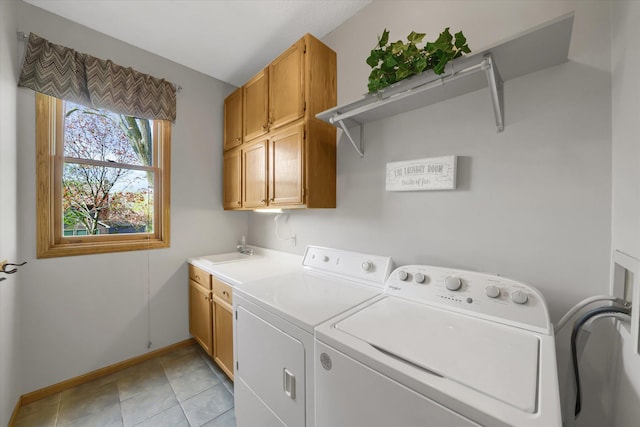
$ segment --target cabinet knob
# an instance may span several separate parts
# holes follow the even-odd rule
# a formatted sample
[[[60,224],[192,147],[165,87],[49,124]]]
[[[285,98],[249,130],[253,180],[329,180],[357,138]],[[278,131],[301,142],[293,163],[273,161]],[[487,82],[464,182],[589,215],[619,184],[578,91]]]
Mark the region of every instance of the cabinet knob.
[[[241,138],[240,137],[236,137],[235,140],[237,142],[241,141]]]
[[[239,207],[241,205],[241,201],[238,201],[236,202]]]
[[[262,203],[266,203],[266,199],[262,199],[261,202]]]
[[[227,296],[228,298],[229,294],[227,291],[223,291],[223,293],[222,291],[223,295]]]
[[[271,200],[269,201],[274,202],[275,201],[275,197],[273,197],[269,199]]]
[[[268,125],[262,125],[261,128],[264,132],[265,130],[266,132]]]

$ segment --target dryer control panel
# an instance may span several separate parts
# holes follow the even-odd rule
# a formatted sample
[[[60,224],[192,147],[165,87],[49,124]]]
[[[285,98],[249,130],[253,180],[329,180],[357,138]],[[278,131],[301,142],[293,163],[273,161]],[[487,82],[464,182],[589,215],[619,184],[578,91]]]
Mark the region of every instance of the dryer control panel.
[[[526,284],[498,276],[462,270],[422,265],[409,265],[397,268],[390,274],[385,286],[385,294],[481,318],[552,335],[553,330],[545,300],[538,290]]]
[[[355,281],[382,289],[389,274],[393,268],[393,262],[391,258],[386,256],[372,255],[330,248],[314,246],[307,246],[303,260],[303,267],[309,270],[333,275]]]

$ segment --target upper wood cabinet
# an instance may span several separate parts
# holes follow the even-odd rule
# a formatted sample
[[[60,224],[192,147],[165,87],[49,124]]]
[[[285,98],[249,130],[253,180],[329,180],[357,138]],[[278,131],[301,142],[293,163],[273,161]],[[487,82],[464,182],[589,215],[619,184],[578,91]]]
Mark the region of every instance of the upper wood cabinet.
[[[243,92],[242,88],[238,88],[224,100],[224,151],[240,145],[243,140],[243,122],[242,118],[243,110]]]
[[[267,149],[268,139],[253,142],[242,149],[242,196],[243,206],[247,208],[259,208],[267,206]]]
[[[269,78],[268,73],[268,69],[264,69],[242,87],[243,95],[243,101],[244,141],[248,142],[268,132],[268,84]]]
[[[223,159],[223,180],[224,184],[223,189],[223,207],[226,209],[236,209],[242,207],[242,152],[240,147],[224,152]]]
[[[269,121],[268,123],[270,131],[276,129],[303,117],[305,104],[304,89],[304,56],[305,44],[303,38],[288,49],[269,65]]]
[[[275,207],[285,205],[299,205],[304,203],[304,164],[303,160],[304,148],[304,124],[299,124],[286,128],[282,131],[276,133],[269,138],[269,176],[268,186],[269,190],[269,204]]]
[[[236,125],[234,119],[227,117],[233,110],[235,92],[225,100],[225,149],[239,149],[241,158],[241,207],[234,203],[238,189],[232,181],[236,175],[230,172],[233,168],[233,155],[225,156],[224,209],[252,209],[271,206],[283,208],[334,208],[336,203],[335,177],[336,165],[336,131],[334,127],[315,118],[316,114],[336,105],[336,53],[311,35],[306,34],[245,84],[242,88],[242,137],[240,146],[228,146],[226,136],[232,133],[226,127]]]

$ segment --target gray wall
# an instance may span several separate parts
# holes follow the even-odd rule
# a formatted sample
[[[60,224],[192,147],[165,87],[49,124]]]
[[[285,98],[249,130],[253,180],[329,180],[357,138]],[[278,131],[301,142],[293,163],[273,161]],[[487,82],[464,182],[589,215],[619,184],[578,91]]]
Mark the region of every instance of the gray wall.
[[[640,111],[640,80],[637,73],[640,68],[640,55],[634,42],[640,37],[640,5],[634,1],[615,1],[614,5],[613,28],[613,111],[613,201],[612,246],[640,260],[640,143],[638,137],[638,111]]]
[[[336,210],[313,210],[290,213],[290,218],[279,230],[282,237],[296,232],[299,246],[293,247],[275,237],[272,215],[251,214],[249,240],[253,244],[300,253],[308,243],[392,256],[398,265],[417,263],[448,266],[499,274],[534,285],[544,293],[554,322],[575,303],[590,295],[608,293],[611,243],[612,154],[611,149],[611,1],[478,1],[375,1],[323,39],[338,54],[338,103],[350,102],[365,93],[369,69],[364,61],[384,28],[390,29],[391,40],[403,39],[413,30],[427,33],[427,38],[435,38],[444,27],[450,26],[452,31],[463,30],[472,49],[480,49],[575,9],[576,15],[567,63],[506,82],[504,87],[506,129],[497,134],[488,90],[482,90],[404,114],[367,124],[364,128],[364,156],[361,160],[345,138],[341,136],[338,149],[338,204]],[[401,193],[385,192],[385,163],[453,154],[459,156],[458,189],[454,191]],[[591,368],[584,375],[584,383],[597,389],[603,385],[602,363],[610,355],[605,350],[589,352],[583,363]],[[585,425],[606,425],[610,413],[597,393],[585,411]],[[560,378],[563,397],[568,379],[568,336],[562,334],[558,339]]]
[[[20,274],[22,344],[21,351],[23,367],[22,392],[28,392],[146,352],[149,339],[153,350],[188,338],[188,304],[186,259],[191,256],[234,250],[236,241],[247,229],[247,214],[223,212],[221,199],[223,99],[234,87],[21,2],[20,7],[19,30],[33,32],[54,42],[163,78],[183,87],[177,98],[177,118],[172,131],[171,222],[171,248],[158,250],[37,260],[35,256],[35,96],[32,90],[18,88],[18,158],[19,256],[30,263]]]
[[[17,54],[16,24],[17,20],[17,0],[0,1],[0,260],[9,260],[13,262],[17,259],[17,235],[16,149],[16,108]],[[20,347],[18,289],[19,275],[0,275],[0,278],[5,276],[7,280],[0,282],[0,426],[6,426],[20,394]]]
[[[533,284],[544,292],[555,320],[572,303],[586,296],[607,291],[609,270],[611,203],[611,104],[609,3],[600,1],[553,2],[541,1],[513,2],[492,1],[474,2],[442,1],[417,2],[375,1],[323,40],[338,53],[338,103],[350,102],[365,92],[369,69],[364,60],[384,27],[391,31],[391,40],[403,38],[412,30],[428,32],[433,39],[444,26],[464,30],[472,49],[486,46],[572,10],[577,10],[568,63],[505,82],[506,130],[496,134],[488,90],[482,90],[421,109],[364,125],[365,156],[361,160],[343,136],[338,148],[338,209],[291,212],[288,224],[282,227],[281,235],[290,230],[298,234],[297,248],[275,238],[272,215],[250,214],[250,241],[255,244],[301,253],[307,243],[391,255],[398,264],[420,263],[452,266],[501,274]],[[401,193],[385,192],[385,163],[389,162],[452,154],[459,156],[458,190],[454,191]]]
[[[613,197],[612,248],[622,251],[640,260],[640,141],[638,137],[638,122],[640,83],[637,72],[640,67],[640,52],[634,43],[640,39],[640,3],[636,1],[615,1],[613,5],[612,77],[613,75],[612,100],[613,134]],[[614,384],[610,392],[612,405],[611,410],[615,420],[612,424],[617,427],[635,426],[640,418],[640,357],[632,350],[632,340],[622,330],[621,334],[611,334],[611,327],[604,332],[616,339],[615,356],[612,360]],[[637,288],[633,292],[640,292]]]

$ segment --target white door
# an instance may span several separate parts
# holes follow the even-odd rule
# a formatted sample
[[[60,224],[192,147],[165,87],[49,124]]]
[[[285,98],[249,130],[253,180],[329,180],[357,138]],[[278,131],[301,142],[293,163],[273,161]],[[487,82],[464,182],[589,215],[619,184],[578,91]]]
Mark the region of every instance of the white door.
[[[316,340],[315,353],[315,396],[316,400],[315,411],[316,427],[467,427],[479,425],[377,372],[321,343]]]
[[[237,363],[236,375],[248,388],[252,392],[288,427],[303,427],[305,423],[305,358],[304,345],[298,340],[285,333],[242,307],[237,305],[236,329],[237,351],[236,359]],[[239,427],[256,427],[252,425],[244,425],[240,423],[243,411],[253,410],[242,397],[248,394],[244,390],[235,396],[235,404]]]
[[[248,387],[243,380],[236,375],[234,383],[234,391],[235,407],[236,423],[238,427],[286,427],[278,417],[268,408],[264,404]]]

